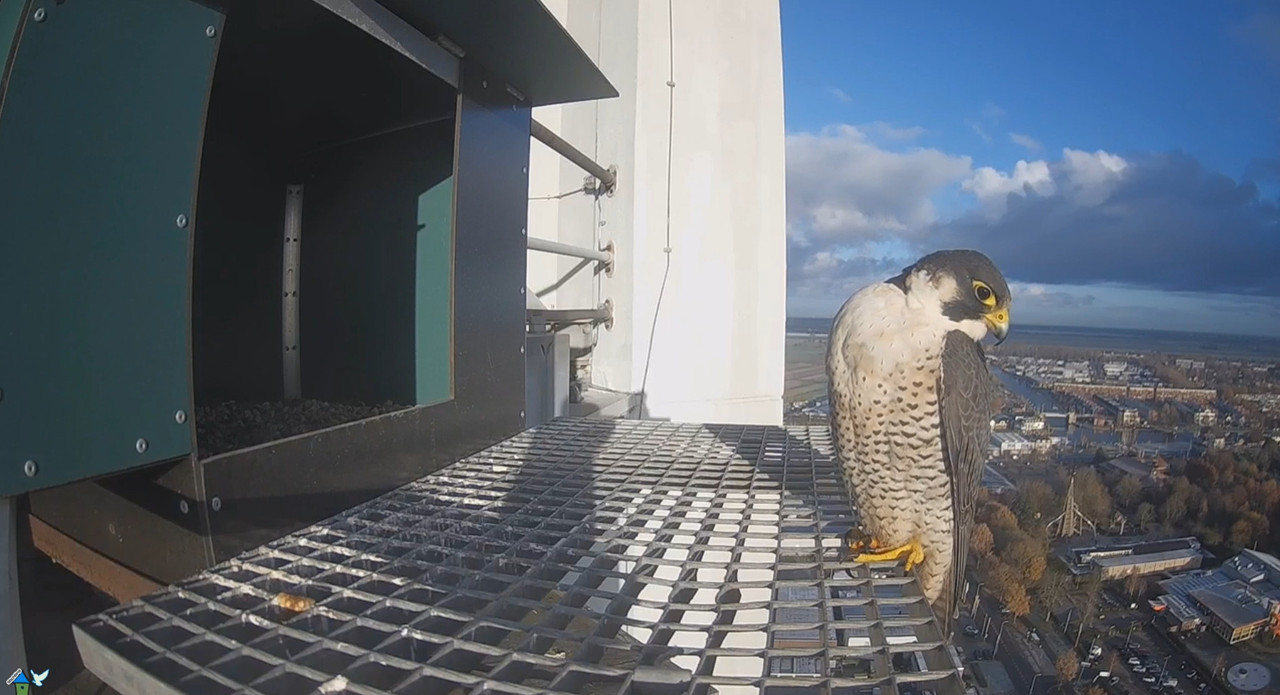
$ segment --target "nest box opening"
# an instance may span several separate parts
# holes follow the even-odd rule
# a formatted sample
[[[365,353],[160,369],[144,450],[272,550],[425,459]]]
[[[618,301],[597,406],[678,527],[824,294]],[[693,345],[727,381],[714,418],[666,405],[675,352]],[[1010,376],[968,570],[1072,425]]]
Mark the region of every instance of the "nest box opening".
[[[206,119],[193,227],[192,290],[192,352],[198,450],[202,458],[408,408],[442,402],[452,397],[453,188],[457,95],[452,87],[361,30],[309,0],[230,3],[221,36]]]

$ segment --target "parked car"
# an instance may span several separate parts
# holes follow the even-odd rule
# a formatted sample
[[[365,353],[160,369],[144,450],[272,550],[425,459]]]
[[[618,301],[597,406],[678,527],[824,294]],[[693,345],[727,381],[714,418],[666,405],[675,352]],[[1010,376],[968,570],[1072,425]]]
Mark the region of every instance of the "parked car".
[[[1143,683],[1154,684],[1158,681],[1157,680],[1156,676],[1152,675],[1144,675],[1141,679]]]
[[[965,634],[971,637],[976,637],[980,632],[978,628],[974,625],[970,624],[965,626],[963,630]]]
[[[1114,686],[1119,683],[1121,679],[1117,676],[1112,676],[1107,680],[1108,684]]]

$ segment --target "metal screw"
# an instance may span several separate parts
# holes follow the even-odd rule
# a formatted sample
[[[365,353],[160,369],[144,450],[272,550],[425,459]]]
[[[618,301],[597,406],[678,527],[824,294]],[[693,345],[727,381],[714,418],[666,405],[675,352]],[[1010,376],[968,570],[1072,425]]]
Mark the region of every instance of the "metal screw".
[[[216,29],[214,25],[208,25],[205,30],[205,35],[210,38],[213,38],[216,34]]]
[[[521,410],[519,415],[521,419],[524,419],[526,416],[526,414],[524,410]]]
[[[482,88],[488,88],[488,85],[487,80],[482,80]]]
[[[527,228],[523,228],[523,226],[521,230],[522,236],[527,236]]]
[[[183,228],[187,227],[188,223],[188,217],[184,214],[179,214],[175,220],[176,224],[179,228]]]
[[[184,499],[180,501],[179,508],[182,514],[187,514],[189,511],[189,503]]]
[[[220,510],[222,506],[221,501],[219,497],[213,497],[210,501],[211,508],[216,512]]]
[[[144,438],[140,438],[135,442],[135,447],[138,453],[145,453],[148,448],[148,442]]]
[[[27,460],[24,464],[23,468],[24,472],[27,477],[34,477],[38,471],[38,466],[34,460]]]
[[[524,286],[521,286],[520,291],[521,296],[525,295],[526,289]]]
[[[187,417],[187,415],[184,410],[177,410],[174,416],[175,421],[179,424],[185,424]]]
[[[521,345],[520,348],[520,353],[523,354],[525,353],[525,349],[526,349],[524,345]]]
[[[46,10],[42,7],[34,10],[32,18],[36,22],[43,22],[46,17]]]

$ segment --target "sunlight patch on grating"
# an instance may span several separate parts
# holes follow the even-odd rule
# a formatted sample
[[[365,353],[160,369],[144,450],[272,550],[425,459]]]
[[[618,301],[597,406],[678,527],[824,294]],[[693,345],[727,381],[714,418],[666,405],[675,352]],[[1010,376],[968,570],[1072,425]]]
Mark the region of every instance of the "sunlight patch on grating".
[[[839,542],[854,515],[838,481],[827,428],[700,425],[626,420],[562,419],[537,427],[351,510],[237,557],[169,588],[83,620],[75,628],[89,668],[114,674],[145,674],[181,693],[480,693],[671,694],[828,692],[867,695],[932,691],[938,695],[958,695],[963,687],[913,577],[894,565],[858,566],[843,561]],[[314,606],[294,614],[273,601],[280,592],[314,599]]]

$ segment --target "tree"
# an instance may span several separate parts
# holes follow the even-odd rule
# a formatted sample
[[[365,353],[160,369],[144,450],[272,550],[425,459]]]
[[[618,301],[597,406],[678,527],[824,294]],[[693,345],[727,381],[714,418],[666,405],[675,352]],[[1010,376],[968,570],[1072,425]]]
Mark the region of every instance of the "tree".
[[[1013,543],[1009,550],[1007,560],[1012,567],[1021,571],[1024,582],[1029,584],[1037,582],[1041,579],[1046,568],[1045,548],[1033,538],[1024,535]]]
[[[1046,619],[1048,619],[1048,613],[1059,603],[1068,596],[1070,585],[1070,580],[1065,573],[1058,571],[1049,571],[1042,577],[1039,590],[1041,599],[1046,609]]]
[[[1267,518],[1257,512],[1251,510],[1243,512],[1240,517],[1231,527],[1229,537],[1232,545],[1239,548],[1247,548],[1262,540],[1269,531],[1269,522]]]
[[[1136,516],[1139,526],[1144,527],[1148,526],[1155,518],[1155,510],[1154,506],[1147,502],[1140,503],[1136,511]]]
[[[1091,470],[1085,470],[1075,475],[1075,498],[1081,512],[1095,523],[1104,522],[1111,517],[1112,503],[1110,495],[1096,473]]]
[[[1106,695],[1106,691],[1101,686],[1095,685],[1091,685],[1086,691],[1086,695]]]
[[[1129,475],[1125,475],[1114,488],[1115,497],[1120,506],[1130,509],[1141,499],[1142,490],[1142,486],[1136,477]]]
[[[1071,651],[1064,651],[1056,660],[1055,665],[1060,678],[1064,683],[1069,682],[1075,679],[1079,672],[1079,663],[1075,654]]]
[[[1005,605],[1014,616],[1019,618],[1027,615],[1030,611],[1030,601],[1024,585],[1019,582],[1014,581],[1006,584],[1003,591],[1002,596]]]
[[[1126,577],[1124,585],[1125,591],[1131,598],[1137,598],[1141,596],[1145,588],[1146,582],[1144,578],[1140,575],[1135,573]]]
[[[982,557],[988,557],[992,554],[994,547],[994,539],[990,527],[984,523],[979,523],[972,529],[970,537],[970,549]]]

